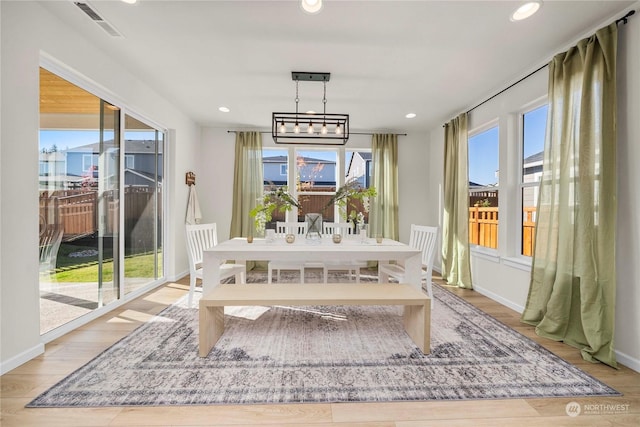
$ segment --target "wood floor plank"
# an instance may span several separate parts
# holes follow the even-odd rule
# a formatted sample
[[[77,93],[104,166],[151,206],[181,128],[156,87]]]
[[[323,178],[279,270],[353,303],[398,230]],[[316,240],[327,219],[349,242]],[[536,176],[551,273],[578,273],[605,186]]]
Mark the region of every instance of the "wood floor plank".
[[[2,399],[0,424],[3,427],[58,427],[73,427],[77,426],[96,427],[108,426],[118,413],[122,411],[122,408],[80,408],[76,409],[62,408],[26,408],[24,407],[31,399],[3,398]]]
[[[0,423],[3,427],[14,426],[131,426],[154,425],[238,427],[246,426],[277,425],[289,427],[353,427],[486,426],[640,426],[640,374],[624,367],[618,370],[599,364],[593,364],[583,361],[578,350],[564,344],[537,337],[533,327],[520,323],[517,313],[474,291],[448,287],[446,288],[573,364],[624,394],[620,397],[567,399],[563,398],[521,399],[476,401],[311,404],[223,406],[96,408],[24,408],[25,404],[55,383],[86,363],[136,327],[151,319],[166,307],[188,292],[188,277],[178,282],[167,284],[46,345],[46,353],[0,377]],[[569,417],[566,413],[566,404],[571,401],[592,405],[603,404],[630,405],[624,411]]]
[[[427,425],[430,427],[512,427],[516,426],[521,427],[573,427],[577,426],[584,427],[610,427],[615,425],[611,421],[598,416],[574,417],[565,416],[563,417],[525,417],[509,418],[463,419],[431,420],[426,424],[425,420],[417,421],[397,422],[395,427],[423,427]]]
[[[341,403],[332,405],[333,415],[333,421],[338,422],[390,421],[453,419],[459,418],[461,414],[478,419],[495,417],[498,412],[504,417],[527,416],[535,416],[539,414],[522,399],[510,399],[512,400],[462,401],[398,402],[354,403]]]
[[[275,405],[227,405],[193,406],[135,407],[124,408],[113,420],[110,425],[115,426],[144,425],[148,426],[181,425],[205,425],[209,426],[246,424],[247,425],[286,425],[292,423],[324,423],[331,422],[331,404]]]

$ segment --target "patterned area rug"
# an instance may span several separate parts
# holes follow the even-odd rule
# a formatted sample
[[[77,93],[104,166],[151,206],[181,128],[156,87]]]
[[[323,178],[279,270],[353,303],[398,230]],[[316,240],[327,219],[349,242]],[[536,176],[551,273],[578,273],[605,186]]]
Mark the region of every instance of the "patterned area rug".
[[[197,356],[197,309],[187,307],[185,298],[167,308],[152,321],[142,326],[29,403],[27,407],[82,407],[156,405],[246,404],[275,403],[453,400],[574,396],[613,396],[619,393],[442,288],[434,286],[435,303],[432,318],[432,353],[424,356],[403,330],[400,307],[237,307],[225,312],[227,327],[221,340],[205,359]],[[264,280],[261,272],[250,274],[252,281]]]

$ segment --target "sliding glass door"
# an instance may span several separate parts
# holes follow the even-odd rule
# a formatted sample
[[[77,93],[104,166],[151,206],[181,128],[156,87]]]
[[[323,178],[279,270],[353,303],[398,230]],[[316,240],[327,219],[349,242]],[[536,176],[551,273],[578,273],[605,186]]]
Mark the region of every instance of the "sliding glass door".
[[[44,334],[110,303],[163,277],[162,248],[163,203],[162,198],[163,156],[165,136],[162,131],[122,112],[120,108],[41,67],[40,73],[39,195],[40,209],[40,291],[41,333]]]

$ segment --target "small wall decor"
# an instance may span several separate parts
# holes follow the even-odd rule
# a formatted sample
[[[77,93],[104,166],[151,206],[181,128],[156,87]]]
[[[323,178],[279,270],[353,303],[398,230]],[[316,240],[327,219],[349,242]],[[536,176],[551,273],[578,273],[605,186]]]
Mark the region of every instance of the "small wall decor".
[[[190,186],[195,185],[195,178],[196,180],[195,173],[193,172],[188,172],[187,171],[185,181],[186,179],[186,185]]]

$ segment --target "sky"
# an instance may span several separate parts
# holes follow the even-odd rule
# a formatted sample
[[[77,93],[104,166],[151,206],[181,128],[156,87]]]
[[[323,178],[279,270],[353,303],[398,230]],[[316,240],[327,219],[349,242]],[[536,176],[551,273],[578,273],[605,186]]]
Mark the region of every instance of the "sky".
[[[89,144],[99,142],[101,133],[97,130],[41,130],[39,134],[39,146],[40,150],[45,149],[49,150],[53,145],[57,146],[58,150],[63,150]],[[136,131],[134,132],[126,132],[124,137],[128,140],[140,140],[155,139],[155,131]],[[112,135],[107,133],[106,137],[111,139]]]
[[[499,168],[498,155],[499,157],[499,139],[498,137],[499,129],[497,126],[469,138],[468,152],[469,166],[469,181],[482,185],[492,185],[497,184],[496,172]],[[544,138],[548,107],[546,105],[529,112],[525,115],[523,158],[542,151],[544,147]]]

